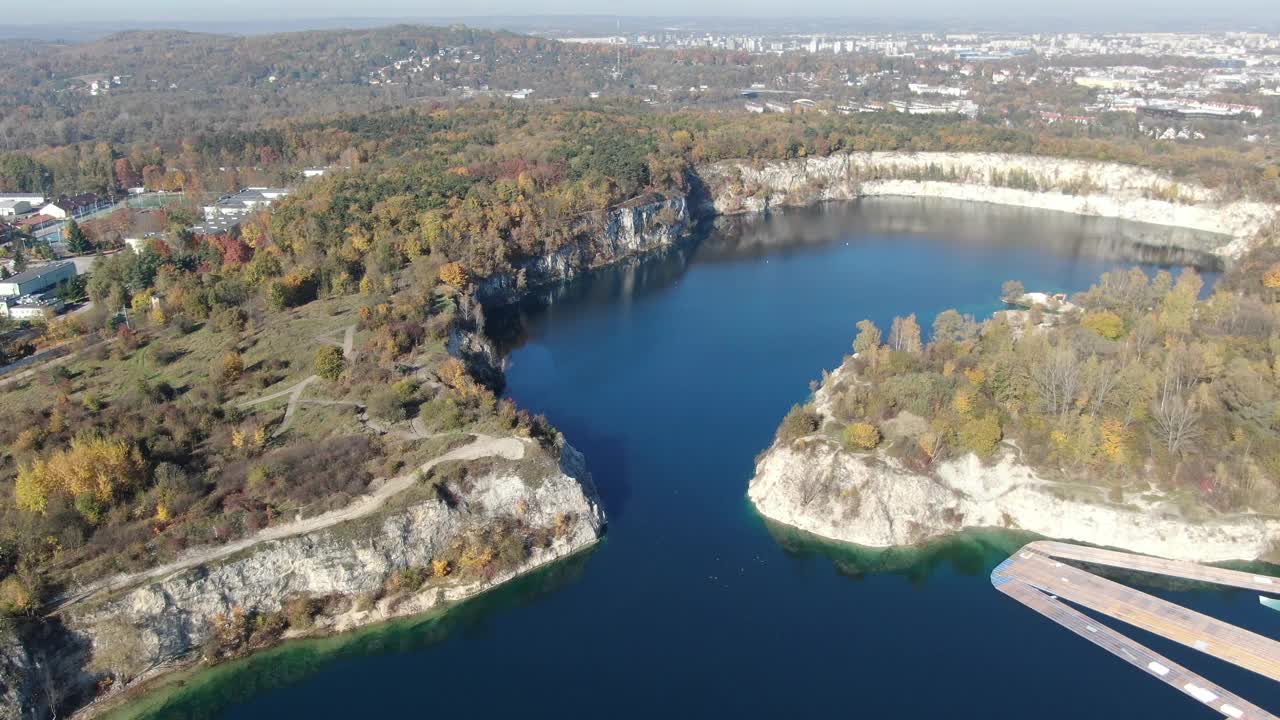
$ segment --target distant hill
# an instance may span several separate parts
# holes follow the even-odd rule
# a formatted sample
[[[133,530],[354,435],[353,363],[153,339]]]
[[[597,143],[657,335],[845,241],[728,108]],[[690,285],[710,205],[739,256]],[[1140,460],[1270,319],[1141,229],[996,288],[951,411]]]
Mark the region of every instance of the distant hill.
[[[195,132],[246,128],[272,118],[400,106],[451,94],[499,94],[524,88],[536,89],[539,97],[586,93],[607,86],[616,59],[606,47],[572,45],[499,31],[400,25],[376,29],[312,31],[243,37],[171,30],[139,30],[122,32],[80,44],[0,40],[0,149],[15,149],[98,140],[119,143],[167,139]]]

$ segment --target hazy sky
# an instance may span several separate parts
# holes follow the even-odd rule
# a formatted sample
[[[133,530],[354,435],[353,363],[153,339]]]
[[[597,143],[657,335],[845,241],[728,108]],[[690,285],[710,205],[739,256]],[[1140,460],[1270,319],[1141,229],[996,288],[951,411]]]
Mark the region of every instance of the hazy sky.
[[[1141,21],[1145,17],[1160,23],[1173,18],[1211,18],[1238,21],[1242,26],[1272,22],[1280,18],[1280,0],[1216,0],[1207,3],[1194,0],[1073,0],[1069,3],[1026,0],[647,0],[638,4],[604,0],[472,0],[465,2],[394,0],[203,0],[134,0],[124,3],[110,3],[99,0],[65,0],[58,4],[58,17],[86,21],[158,21],[172,20],[249,21],[286,18],[378,17],[574,14],[757,16],[832,16],[878,18],[980,18],[1005,19],[1023,14],[1033,17],[1068,16],[1074,19]],[[47,14],[33,13],[31,22],[49,22]]]

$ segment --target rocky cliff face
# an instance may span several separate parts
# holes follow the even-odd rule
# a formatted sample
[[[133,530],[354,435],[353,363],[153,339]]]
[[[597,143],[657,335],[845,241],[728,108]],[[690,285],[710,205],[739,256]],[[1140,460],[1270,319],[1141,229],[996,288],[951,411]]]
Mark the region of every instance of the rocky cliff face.
[[[971,528],[1021,529],[1048,537],[1119,548],[1165,557],[1206,562],[1261,558],[1273,550],[1273,543],[1280,538],[1280,522],[1251,516],[1218,521],[1193,521],[1138,505],[1109,503],[1100,492],[1081,497],[1039,477],[1007,456],[994,466],[983,466],[974,455],[941,464],[933,475],[918,474],[889,459],[849,453],[828,442],[817,441],[798,447],[774,447],[759,461],[748,495],[764,516],[830,539],[872,547],[906,546]]]
[[[857,153],[766,163],[727,161],[700,168],[699,173],[706,187],[709,209],[721,214],[767,211],[770,207],[805,205],[832,200],[847,200],[876,195],[935,197],[1019,206],[1180,227],[1227,236],[1215,247],[1187,247],[1233,257],[1243,251],[1245,242],[1276,217],[1276,208],[1263,203],[1223,200],[1213,190],[1175,181],[1148,170],[1118,164],[1014,155],[977,153],[917,153],[877,152]]]
[[[324,599],[323,608],[302,634],[336,632],[428,610],[478,594],[517,575],[592,545],[603,532],[604,517],[581,455],[565,445],[558,460],[527,455],[523,461],[475,460],[463,478],[448,481],[446,501],[421,488],[376,515],[308,534],[263,543],[229,559],[192,568],[113,595],[72,606],[61,614],[67,633],[84,649],[60,679],[64,692],[92,696],[92,686],[112,677],[145,678],[197,657],[220,621],[239,612],[251,617],[279,613],[292,598]],[[451,573],[406,590],[394,588],[396,575],[416,569],[429,577],[433,560],[453,557]],[[488,570],[466,569],[465,548],[498,553]],[[496,527],[515,529],[516,546],[500,544],[493,532]],[[9,657],[0,646],[0,664]],[[287,637],[300,634],[292,626]]]
[[[791,443],[775,443],[758,461],[747,495],[765,517],[827,538],[870,547],[906,546],[971,528],[1020,529],[1053,538],[1120,548],[1164,557],[1205,562],[1259,559],[1274,551],[1280,538],[1280,521],[1251,515],[1211,520],[1186,518],[1174,508],[1134,496],[1114,503],[1101,488],[1052,482],[1016,460],[1011,449],[993,465],[985,465],[973,454],[938,464],[929,475],[914,471],[882,453],[853,453],[820,434]],[[836,372],[815,395],[815,406],[821,414],[829,406],[826,392],[840,372]]]
[[[32,697],[32,691],[37,685],[34,675],[35,671],[28,651],[17,635],[12,626],[0,627],[0,720],[21,720],[36,717],[38,705],[36,698]]]
[[[524,263],[513,273],[500,273],[480,281],[477,286],[477,297],[486,302],[508,302],[528,288],[570,279],[584,271],[620,260],[627,257],[645,254],[670,245],[685,235],[691,223],[688,198],[680,194],[674,197],[633,201],[610,211],[602,227],[585,233],[587,240],[566,245],[553,253],[535,258]]]

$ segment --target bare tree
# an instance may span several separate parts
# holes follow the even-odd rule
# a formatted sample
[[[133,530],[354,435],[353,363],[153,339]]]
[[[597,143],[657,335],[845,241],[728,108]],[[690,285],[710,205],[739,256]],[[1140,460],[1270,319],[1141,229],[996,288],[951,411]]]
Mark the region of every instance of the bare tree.
[[[1201,434],[1200,413],[1192,398],[1192,392],[1198,381],[1189,366],[1189,357],[1184,348],[1176,348],[1168,354],[1160,389],[1151,409],[1155,432],[1171,453],[1178,453]]]
[[[1050,349],[1039,361],[1033,360],[1030,369],[1030,379],[1036,389],[1047,412],[1058,415],[1064,415],[1072,406],[1082,383],[1082,364],[1071,347],[1062,346]]]
[[[1095,355],[1089,363],[1091,372],[1089,379],[1089,409],[1090,415],[1095,417],[1103,411],[1112,392],[1118,384],[1120,379],[1120,373],[1114,362],[1110,360],[1098,362]]]

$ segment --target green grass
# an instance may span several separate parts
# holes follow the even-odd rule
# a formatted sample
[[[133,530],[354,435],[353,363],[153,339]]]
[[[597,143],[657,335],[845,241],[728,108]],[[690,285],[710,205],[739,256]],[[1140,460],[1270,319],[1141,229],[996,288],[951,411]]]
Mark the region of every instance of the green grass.
[[[316,336],[339,330],[358,321],[356,310],[362,302],[360,296],[315,301],[297,309],[270,316],[269,322],[240,334],[214,331],[206,322],[193,332],[182,336],[175,328],[140,327],[140,332],[149,339],[146,345],[118,358],[110,354],[101,359],[94,359],[95,352],[87,353],[65,364],[72,376],[72,396],[80,396],[88,392],[107,402],[135,391],[142,381],[154,385],[164,382],[181,392],[209,380],[215,366],[228,351],[240,350],[245,368],[244,377],[229,388],[230,402],[249,400],[286,388],[311,374],[315,350],[322,345]],[[13,386],[6,393],[8,401],[24,407],[36,408],[51,404],[61,391],[38,380],[41,370],[36,377]],[[156,359],[159,350],[176,353],[178,358],[166,364]],[[267,370],[271,363],[288,363],[279,370]],[[118,352],[118,343],[106,345],[110,352]],[[364,340],[363,333],[356,333],[356,346]],[[274,381],[259,385],[258,379],[265,377]]]

